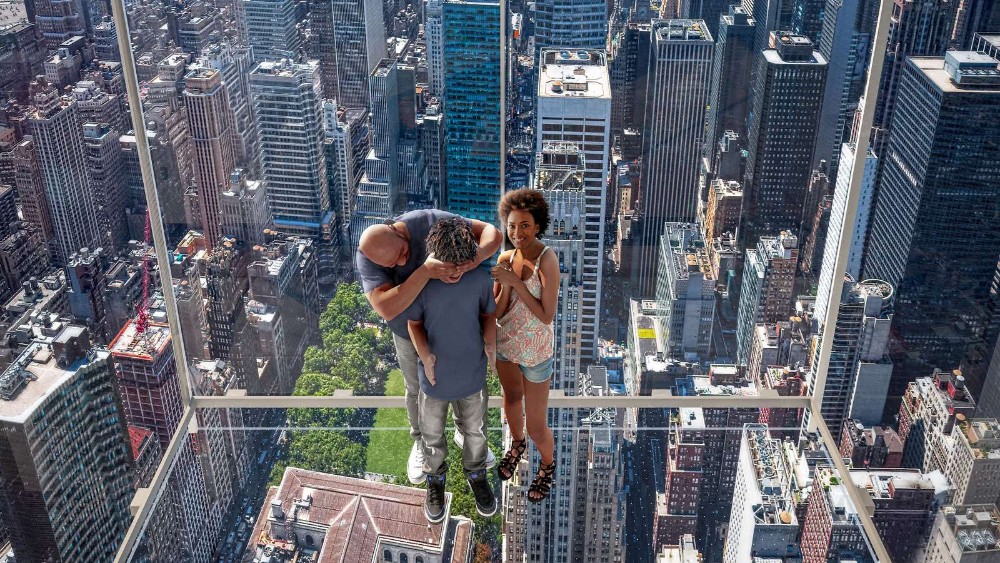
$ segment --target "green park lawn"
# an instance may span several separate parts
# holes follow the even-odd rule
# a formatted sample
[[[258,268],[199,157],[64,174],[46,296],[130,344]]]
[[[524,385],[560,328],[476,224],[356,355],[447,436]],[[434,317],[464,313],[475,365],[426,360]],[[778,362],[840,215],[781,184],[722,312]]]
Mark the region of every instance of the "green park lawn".
[[[366,471],[376,473],[398,476],[404,475],[408,456],[413,443],[407,430],[409,426],[405,409],[380,409],[376,415],[374,427],[370,434],[366,457]],[[394,369],[389,374],[385,392],[386,396],[403,396],[405,389],[401,371]]]

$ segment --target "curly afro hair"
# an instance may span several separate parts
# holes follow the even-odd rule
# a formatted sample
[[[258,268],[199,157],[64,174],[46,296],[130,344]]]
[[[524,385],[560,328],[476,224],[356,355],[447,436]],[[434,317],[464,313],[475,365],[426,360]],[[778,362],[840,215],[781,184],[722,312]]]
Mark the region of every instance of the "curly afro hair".
[[[458,264],[464,263],[474,259],[478,252],[478,243],[473,233],[470,223],[463,218],[457,217],[439,221],[432,226],[426,238],[426,248],[428,253],[434,255],[439,261]]]
[[[546,232],[549,222],[549,209],[547,201],[539,190],[524,188],[508,192],[504,195],[499,204],[498,211],[502,223],[506,223],[508,215],[515,210],[527,211],[532,215],[539,228],[538,236],[541,237]]]

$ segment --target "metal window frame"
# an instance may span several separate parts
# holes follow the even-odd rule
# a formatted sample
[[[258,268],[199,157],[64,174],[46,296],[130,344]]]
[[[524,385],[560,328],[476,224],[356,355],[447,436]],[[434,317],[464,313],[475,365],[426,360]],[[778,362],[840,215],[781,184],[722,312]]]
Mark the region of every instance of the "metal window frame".
[[[400,397],[356,396],[349,390],[338,390],[332,396],[316,397],[282,396],[249,396],[240,391],[221,396],[194,396],[188,371],[190,367],[184,346],[174,346],[175,361],[179,367],[180,392],[185,406],[181,419],[148,488],[137,490],[132,506],[133,520],[120,545],[115,562],[128,562],[145,529],[156,502],[164,490],[176,455],[196,421],[196,409],[227,408],[256,409],[277,408],[405,408],[405,399]],[[821,340],[816,378],[810,391],[819,390],[803,397],[780,397],[774,390],[760,390],[758,396],[673,396],[666,392],[655,392],[649,396],[592,397],[567,396],[563,391],[552,390],[549,403],[552,408],[783,408],[809,409],[808,429],[818,433],[838,474],[848,483],[849,470],[839,455],[839,445],[820,413],[832,346],[832,337]],[[122,62],[131,117],[137,143],[137,151],[150,218],[151,230],[158,264],[170,264],[143,112],[123,0],[112,0],[111,5]],[[862,113],[859,146],[868,146],[885,55],[893,0],[881,0],[864,94],[867,102]],[[860,198],[860,185],[863,178],[865,159],[857,158],[852,169],[845,221],[841,233],[835,268],[842,270],[846,264]],[[891,559],[873,522],[874,502],[857,487],[846,486],[846,490],[857,511],[864,532],[877,560],[888,563]],[[174,294],[169,290],[163,292],[172,341],[183,343]],[[832,327],[836,325],[839,309],[831,303],[823,326]],[[172,281],[169,268],[161,267],[159,271],[161,287],[172,288]],[[832,295],[839,295],[844,283],[843,276],[834,276]],[[501,79],[501,111],[506,106],[506,79]],[[501,2],[501,34],[506,35],[505,3]],[[498,408],[503,404],[500,396],[490,396],[490,408]],[[501,40],[501,58],[506,61],[506,43]],[[501,161],[501,179],[505,164]]]

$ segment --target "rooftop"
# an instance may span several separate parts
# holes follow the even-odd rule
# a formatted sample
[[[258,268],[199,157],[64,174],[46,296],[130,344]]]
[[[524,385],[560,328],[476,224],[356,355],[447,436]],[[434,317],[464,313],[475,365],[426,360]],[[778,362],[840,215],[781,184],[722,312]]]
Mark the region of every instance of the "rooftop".
[[[37,340],[25,348],[9,367],[0,374],[0,421],[23,423],[47,399],[73,378],[78,370],[93,361],[108,357],[107,352],[90,348],[87,330],[81,326],[70,325],[54,337]]]
[[[657,563],[701,563],[702,557],[698,551],[695,544],[694,536],[690,534],[686,534],[680,538],[679,546],[664,546],[657,559]]]
[[[857,518],[857,511],[849,497],[846,487],[834,469],[827,467],[817,468],[814,479],[818,479],[828,500],[827,508],[834,523],[848,523]]]
[[[918,470],[896,469],[892,470],[854,470],[850,471],[851,480],[860,488],[864,488],[873,499],[886,499],[893,498],[895,490],[903,489],[924,490],[934,491],[936,487],[933,482]]]
[[[139,333],[136,320],[132,319],[123,327],[110,346],[111,353],[117,359],[127,358],[142,360],[150,360],[163,354],[170,341],[170,330],[167,324],[150,321],[144,333]]]
[[[976,459],[1000,460],[1000,422],[995,418],[982,418],[966,420],[961,415],[958,435],[964,438],[963,442],[973,451]]]
[[[662,40],[674,42],[681,41],[688,41],[711,42],[713,40],[707,26],[703,20],[697,19],[672,19],[668,20],[658,20],[654,21],[653,25],[658,40]]]
[[[598,50],[573,50],[543,49],[540,56],[545,62],[541,67],[538,94],[539,98],[560,98],[575,97],[611,100],[611,90],[609,74],[605,53]]]
[[[749,424],[745,427],[744,434],[756,482],[756,493],[760,495],[760,504],[753,507],[756,523],[771,525],[798,525],[791,504],[790,475],[782,449],[782,441],[771,437],[766,426]]]
[[[994,75],[997,71],[997,61],[986,55],[980,57],[978,53],[949,51],[949,61],[944,57],[909,57],[908,61],[922,72],[922,73],[941,93],[950,94],[973,91],[979,93],[1000,94],[1000,74]],[[977,73],[983,78],[987,79],[985,84],[970,79]],[[990,59],[992,63],[992,73],[988,67],[986,59]],[[956,82],[955,77],[961,78],[961,82]]]
[[[256,555],[255,560],[259,562],[266,551],[270,554],[272,562],[295,561],[307,552],[312,553],[318,563],[341,561],[373,561],[382,548],[391,545],[406,545],[410,550],[446,556],[450,547],[453,553],[466,554],[471,547],[472,522],[463,518],[451,518],[439,524],[428,524],[423,512],[424,490],[310,471],[289,467],[285,472],[280,486],[271,489],[255,528],[248,550]],[[285,534],[291,530],[298,530],[300,536],[310,533],[323,534],[311,543],[316,549],[309,549],[288,540]],[[449,537],[449,528],[455,528],[454,536]]]
[[[1000,552],[1000,509],[994,505],[966,505],[964,506],[944,506],[942,512],[945,520],[944,525],[952,531],[959,543],[963,552],[976,551],[991,551]]]
[[[148,439],[153,436],[153,432],[145,428],[128,425],[128,431],[133,460],[138,459],[144,442]]]
[[[316,63],[296,63],[292,62],[287,59],[279,60],[267,60],[260,63],[250,72],[250,76],[269,76],[285,78],[292,78],[303,72],[314,72],[316,69]]]

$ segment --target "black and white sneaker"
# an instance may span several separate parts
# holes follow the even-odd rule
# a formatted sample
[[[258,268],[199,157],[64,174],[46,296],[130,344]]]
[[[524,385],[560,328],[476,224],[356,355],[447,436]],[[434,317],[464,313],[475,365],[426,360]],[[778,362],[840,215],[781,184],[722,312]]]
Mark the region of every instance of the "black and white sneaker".
[[[445,496],[446,478],[443,473],[442,475],[426,475],[426,481],[427,491],[424,509],[425,515],[430,523],[435,524],[442,522],[445,518],[446,511],[445,509],[446,501]]]
[[[496,497],[490,484],[487,475],[487,470],[483,470],[467,473],[468,482],[471,490],[475,498],[477,511],[482,517],[489,518],[496,514],[498,506]]]

